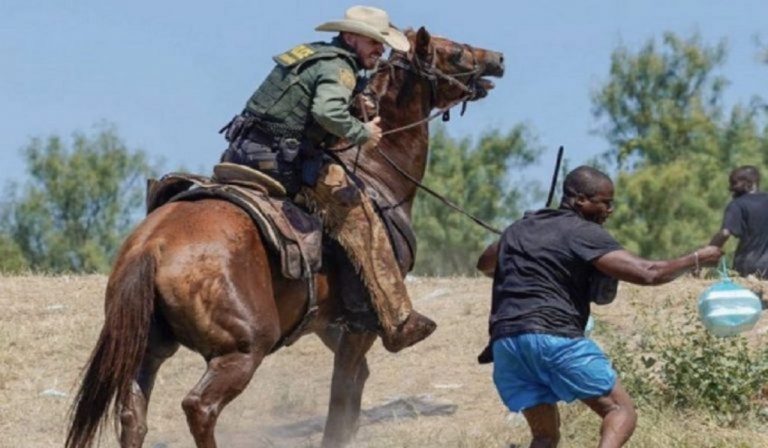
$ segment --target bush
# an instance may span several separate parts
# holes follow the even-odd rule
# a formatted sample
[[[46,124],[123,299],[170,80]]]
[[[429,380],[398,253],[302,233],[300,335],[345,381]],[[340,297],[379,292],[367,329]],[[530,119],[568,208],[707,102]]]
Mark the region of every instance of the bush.
[[[725,422],[732,423],[736,420],[736,414],[753,413],[759,410],[763,387],[768,383],[768,349],[751,349],[744,337],[717,338],[705,331],[701,325],[689,322],[688,325],[672,329],[668,338],[661,338],[658,349],[661,366],[662,380],[666,387],[664,395],[668,402],[679,408],[695,408],[706,409]]]
[[[658,401],[660,389],[658,385],[653,383],[654,376],[649,374],[651,368],[655,363],[655,358],[640,354],[633,350],[629,343],[625,340],[619,339],[614,341],[609,351],[612,362],[624,387],[636,403],[641,406],[646,405],[651,405]]]
[[[718,338],[709,334],[699,322],[694,309],[685,314],[691,317],[684,323],[662,327],[654,326],[643,328],[639,339],[642,343],[631,344],[625,340],[613,340],[608,350],[624,386],[639,405],[666,406],[671,405],[678,409],[705,410],[721,423],[731,425],[735,424],[740,416],[757,416],[768,404],[765,388],[768,384],[768,347],[761,345],[752,348],[744,337]]]

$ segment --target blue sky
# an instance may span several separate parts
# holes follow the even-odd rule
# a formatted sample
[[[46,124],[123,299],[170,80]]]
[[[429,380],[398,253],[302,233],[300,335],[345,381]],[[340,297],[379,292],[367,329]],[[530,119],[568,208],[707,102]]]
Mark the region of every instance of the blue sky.
[[[33,136],[70,135],[74,131],[91,132],[99,121],[113,122],[129,147],[144,149],[167,169],[181,167],[207,175],[225,146],[217,130],[237,112],[271,67],[271,56],[302,42],[327,39],[331,34],[312,31],[319,23],[341,17],[351,1],[206,1],[4,0],[0,9],[0,187],[10,180],[24,180],[24,167],[19,151]],[[732,82],[725,92],[726,104],[748,101],[752,95],[763,93],[768,80],[768,65],[759,63],[756,36],[768,41],[768,2],[755,0],[518,1],[511,0],[459,2],[424,0],[367,2],[388,10],[396,26],[425,26],[434,34],[505,53],[507,73],[487,99],[471,105],[463,119],[455,114],[447,129],[453,137],[476,136],[491,128],[507,129],[522,121],[529,125],[547,151],[540,165],[526,174],[547,185],[557,145],[564,145],[571,167],[608,148],[603,139],[590,133],[598,126],[591,114],[590,92],[606,81],[611,53],[620,43],[635,49],[668,30],[687,38],[697,31],[708,45],[726,39],[730,53],[722,73]]]

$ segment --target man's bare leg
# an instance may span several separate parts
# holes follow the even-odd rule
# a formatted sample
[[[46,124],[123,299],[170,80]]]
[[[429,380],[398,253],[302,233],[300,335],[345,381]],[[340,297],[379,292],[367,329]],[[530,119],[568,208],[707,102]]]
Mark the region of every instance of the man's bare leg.
[[[541,404],[531,408],[523,410],[523,414],[527,421],[531,431],[533,438],[529,448],[553,448],[558,445],[560,437],[559,426],[560,428],[560,418],[558,409],[556,404]]]
[[[617,378],[615,386],[607,396],[582,400],[586,404],[603,419],[601,427],[601,437],[599,448],[615,448],[622,447],[632,435],[636,426],[637,420],[637,415],[635,410],[634,403]]]

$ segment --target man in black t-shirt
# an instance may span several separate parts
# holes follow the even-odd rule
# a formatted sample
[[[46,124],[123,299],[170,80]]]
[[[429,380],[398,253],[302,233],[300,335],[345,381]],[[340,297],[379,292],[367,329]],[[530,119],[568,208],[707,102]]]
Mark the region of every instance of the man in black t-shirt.
[[[733,199],[725,209],[722,227],[713,237],[710,244],[722,247],[728,238],[732,235],[739,239],[734,258],[734,268],[741,276],[754,275],[761,278],[768,278],[768,194],[759,192],[759,172],[755,166],[742,166],[730,172],[729,181],[729,188]]]
[[[708,246],[673,260],[655,261],[645,260],[625,250],[602,226],[613,210],[613,184],[607,175],[591,167],[581,166],[570,172],[564,180],[562,202],[558,210],[546,209],[528,213],[505,230],[499,241],[488,247],[478,262],[478,269],[494,278],[490,324],[494,382],[502,400],[512,412],[523,412],[533,435],[532,447],[555,447],[560,439],[557,402],[580,399],[603,418],[600,447],[620,447],[630,438],[636,424],[634,404],[620,383],[610,362],[600,348],[582,335],[590,312],[590,302],[605,303],[612,299],[617,279],[644,285],[655,285],[668,282],[701,264],[714,265],[721,256],[720,247]]]

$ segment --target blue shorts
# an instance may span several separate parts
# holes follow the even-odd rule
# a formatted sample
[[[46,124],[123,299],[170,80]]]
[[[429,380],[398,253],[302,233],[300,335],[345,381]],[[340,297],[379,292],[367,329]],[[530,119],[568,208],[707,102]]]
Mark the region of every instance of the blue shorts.
[[[542,404],[553,404],[559,401],[571,402],[576,399],[593,398],[608,395],[616,383],[616,374],[610,362],[602,351],[590,338],[568,338],[542,334],[529,333],[498,339],[493,344],[494,367],[493,378],[501,399],[511,411],[516,412]]]

